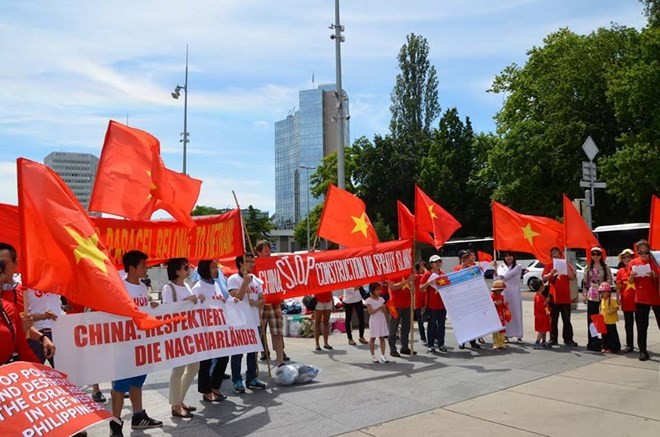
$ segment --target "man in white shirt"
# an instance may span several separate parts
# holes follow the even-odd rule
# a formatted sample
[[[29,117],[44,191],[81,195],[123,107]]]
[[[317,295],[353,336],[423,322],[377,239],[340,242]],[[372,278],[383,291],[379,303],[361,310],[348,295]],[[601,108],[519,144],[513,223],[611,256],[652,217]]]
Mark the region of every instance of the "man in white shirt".
[[[260,310],[264,304],[263,291],[261,283],[252,273],[254,269],[255,263],[254,255],[248,252],[243,256],[236,257],[236,264],[238,272],[229,277],[227,282],[229,294],[240,301],[247,302],[253,312],[254,321],[259,327],[260,317]],[[247,387],[251,389],[262,389],[267,386],[257,378],[257,352],[247,353],[247,366],[246,379]],[[231,362],[232,380],[234,388],[234,392],[238,394],[245,392],[241,372],[241,367],[243,354],[231,356]]]
[[[121,414],[124,402],[124,393],[128,392],[133,411],[131,429],[144,429],[162,427],[162,422],[149,417],[142,406],[142,387],[146,379],[146,375],[141,375],[112,382],[112,414],[121,422],[110,421],[110,437],[123,437]],[[157,306],[155,302],[150,305],[147,287],[139,280],[147,275],[147,254],[136,250],[132,250],[124,254],[123,258],[124,270],[127,274],[123,284],[138,307]]]

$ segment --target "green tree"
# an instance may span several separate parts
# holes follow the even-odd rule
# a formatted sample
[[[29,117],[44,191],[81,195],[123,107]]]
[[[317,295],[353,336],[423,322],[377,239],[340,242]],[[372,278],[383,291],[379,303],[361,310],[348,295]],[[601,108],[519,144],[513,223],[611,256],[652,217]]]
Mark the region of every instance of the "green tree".
[[[614,107],[607,95],[609,75],[627,62],[637,30],[623,27],[614,27],[610,29],[600,29],[588,35],[578,35],[564,28],[546,37],[543,46],[530,49],[526,63],[523,67],[513,64],[495,78],[491,91],[506,94],[506,101],[496,117],[498,133],[502,139],[492,149],[488,159],[489,173],[496,177],[495,199],[523,212],[554,217],[561,215],[561,194],[566,193],[572,197],[580,197],[583,192],[578,185],[582,175],[581,163],[585,158],[580,146],[590,134],[599,146],[602,156],[608,156],[615,152],[621,131]],[[597,220],[620,220],[625,213],[617,202],[599,193],[601,199],[594,214]]]
[[[245,226],[249,234],[249,237],[252,244],[251,247],[248,241],[248,235],[246,235],[246,248],[254,247],[257,241],[264,239],[269,240],[270,238],[270,232],[274,227],[270,219],[267,214],[263,214],[260,210],[255,208],[250,204],[247,209],[246,213],[242,213]]]
[[[191,214],[193,216],[201,216],[212,215],[221,214],[222,210],[213,207],[201,205],[196,205]]]
[[[644,5],[644,13],[648,19],[650,27],[660,27],[660,0],[640,0]]]
[[[310,222],[309,226],[310,232],[310,239],[309,246],[313,246],[316,239],[317,232],[321,214],[323,209],[323,204],[319,204],[314,207],[310,213]],[[307,216],[306,218],[297,223],[294,228],[294,239],[300,248],[307,248]],[[316,247],[319,247],[318,241]],[[336,173],[335,178],[336,180]]]

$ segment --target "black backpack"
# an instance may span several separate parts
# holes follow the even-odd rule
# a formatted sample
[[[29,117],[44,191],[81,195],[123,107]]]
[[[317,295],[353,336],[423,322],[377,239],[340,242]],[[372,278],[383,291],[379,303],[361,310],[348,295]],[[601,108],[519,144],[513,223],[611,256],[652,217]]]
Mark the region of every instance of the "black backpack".
[[[316,297],[313,295],[307,295],[303,297],[302,301],[306,308],[307,309],[311,311],[315,310],[315,309],[317,302]]]

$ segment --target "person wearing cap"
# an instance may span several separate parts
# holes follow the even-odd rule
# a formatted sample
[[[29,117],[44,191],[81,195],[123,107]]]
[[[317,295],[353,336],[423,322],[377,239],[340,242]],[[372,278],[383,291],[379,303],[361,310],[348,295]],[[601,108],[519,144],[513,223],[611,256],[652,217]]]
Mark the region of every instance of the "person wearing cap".
[[[500,319],[503,328],[501,331],[493,333],[493,349],[503,349],[506,347],[505,340],[506,325],[511,318],[511,314],[504,299],[503,293],[506,287],[506,283],[502,280],[499,279],[494,281],[491,287],[491,296],[497,313]]]
[[[619,307],[616,299],[611,297],[611,287],[609,283],[603,282],[598,289],[601,296],[600,307],[600,312],[603,316],[605,324],[606,324],[607,332],[602,335],[602,348],[601,352],[606,353],[619,353],[621,346],[617,329],[618,315],[618,311]]]
[[[590,252],[591,258],[590,262],[585,270],[585,274],[583,292],[584,303],[587,303],[587,325],[588,339],[587,350],[600,352],[602,349],[602,340],[597,336],[592,336],[589,327],[592,322],[590,317],[600,313],[600,296],[599,287],[604,282],[611,284],[612,280],[611,271],[603,259],[603,250],[599,247],[593,247]]]
[[[436,255],[432,255],[429,259],[430,269],[423,274],[420,280],[420,291],[426,293],[427,311],[429,318],[427,329],[427,345],[429,353],[436,353],[435,345],[438,344],[438,350],[442,352],[447,352],[445,345],[445,324],[447,312],[440,294],[434,287],[430,286],[433,283],[429,279],[433,274],[440,275],[445,275],[441,269],[442,265],[442,260],[440,256]]]
[[[573,339],[574,332],[571,322],[571,307],[572,301],[570,289],[570,281],[576,278],[575,269],[568,263],[568,275],[560,275],[553,266],[553,263],[549,263],[544,268],[542,275],[542,280],[549,284],[549,293],[551,297],[550,305],[551,317],[550,345],[558,345],[558,325],[559,317],[561,316],[563,326],[562,333],[564,343],[568,346],[577,346],[577,344]],[[550,252],[553,259],[562,259],[562,251],[557,247],[553,247]]]
[[[625,324],[626,340],[626,346],[623,352],[629,353],[634,351],[634,323],[636,307],[635,300],[635,293],[634,284],[629,283],[629,271],[628,267],[634,254],[633,250],[626,248],[618,256],[620,263],[621,263],[617,273],[616,279],[617,301],[623,312]]]
[[[629,273],[628,283],[634,285],[635,291],[636,314],[635,315],[637,327],[638,341],[638,345],[640,353],[639,358],[640,361],[646,361],[650,358],[647,349],[647,334],[649,322],[649,312],[653,309],[658,327],[660,330],[660,297],[658,281],[660,274],[660,268],[650,252],[650,247],[647,240],[641,240],[636,243],[637,257],[631,261],[628,267]]]

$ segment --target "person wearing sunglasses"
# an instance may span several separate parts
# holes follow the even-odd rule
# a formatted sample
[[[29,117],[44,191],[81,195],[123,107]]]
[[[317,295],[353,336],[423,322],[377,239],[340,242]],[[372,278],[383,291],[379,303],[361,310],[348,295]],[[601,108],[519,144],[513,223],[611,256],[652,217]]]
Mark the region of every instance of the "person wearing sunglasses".
[[[647,334],[649,322],[649,313],[653,309],[658,327],[660,330],[660,297],[658,281],[660,274],[660,268],[650,252],[650,247],[647,240],[641,240],[636,243],[637,257],[631,261],[628,267],[629,275],[628,283],[634,285],[635,293],[637,333],[638,335],[639,361],[646,361],[650,358],[647,349]]]
[[[186,394],[191,384],[194,377],[198,374],[199,366],[199,362],[195,362],[189,364],[173,368],[170,378],[169,395],[172,416],[178,418],[193,418],[192,412],[196,410],[196,407],[188,406],[183,402]],[[198,300],[197,296],[193,294],[189,285],[184,281],[189,276],[190,270],[189,264],[187,258],[173,258],[167,261],[167,274],[170,282],[164,285],[162,290],[163,304],[186,301],[196,304]],[[200,298],[201,302],[205,299]]]
[[[602,283],[612,284],[612,277],[611,272],[604,260],[602,248],[598,247],[593,247],[590,252],[591,258],[590,262],[585,270],[585,274],[583,292],[583,297],[584,301],[587,305],[587,324],[588,340],[587,349],[591,351],[601,352],[602,348],[601,339],[597,336],[592,336],[589,327],[592,321],[590,316],[600,314],[600,295],[599,288]]]
[[[626,346],[623,352],[629,353],[634,351],[634,318],[636,310],[634,284],[629,284],[629,265],[634,254],[633,250],[626,248],[618,256],[620,263],[620,267],[617,272],[616,281],[617,301],[623,312],[625,322],[626,342]]]

